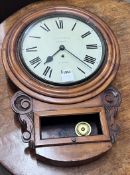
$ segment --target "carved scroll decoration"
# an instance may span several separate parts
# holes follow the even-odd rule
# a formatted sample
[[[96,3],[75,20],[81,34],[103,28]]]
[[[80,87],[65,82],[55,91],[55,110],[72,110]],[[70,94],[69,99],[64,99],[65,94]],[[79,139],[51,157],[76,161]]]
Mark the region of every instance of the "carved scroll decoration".
[[[113,87],[108,87],[110,88],[106,89],[102,95],[102,100],[106,113],[106,115],[108,123],[109,130],[111,138],[112,143],[114,143],[115,142],[117,137],[119,133],[119,127],[116,123],[115,120],[116,114],[117,116],[118,109],[120,105],[121,101],[121,96],[119,92],[118,90],[117,92],[117,89]]]
[[[17,116],[19,121],[21,125],[22,134],[22,138],[23,142],[28,143],[29,143],[29,147],[34,148],[34,134],[33,117],[33,109],[32,98],[23,92],[21,91],[19,91],[15,93],[11,100],[11,104],[12,108],[14,111],[14,112],[18,114]]]
[[[23,92],[21,91],[19,91],[15,93],[11,100],[11,104],[12,108],[17,115],[19,121],[22,127],[22,138],[23,142],[28,143],[29,143],[29,147],[34,149],[35,148],[34,139],[34,131],[33,112],[33,107],[32,98]],[[102,103],[105,109],[110,135],[112,143],[114,143],[119,133],[119,126],[116,124],[115,119],[116,114],[117,116],[118,109],[120,105],[121,101],[121,96],[119,92],[114,87],[110,87],[104,91],[101,95],[102,101]]]

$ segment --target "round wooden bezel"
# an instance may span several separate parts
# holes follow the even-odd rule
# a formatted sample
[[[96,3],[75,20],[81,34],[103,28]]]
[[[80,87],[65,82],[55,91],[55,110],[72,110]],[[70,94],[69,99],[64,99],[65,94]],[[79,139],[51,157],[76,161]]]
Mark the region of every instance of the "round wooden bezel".
[[[117,41],[114,35],[110,29],[100,18],[89,12],[73,7],[65,7],[61,6],[59,7],[51,7],[43,9],[35,9],[30,12],[26,15],[21,18],[10,30],[6,36],[3,43],[2,50],[2,57],[4,66],[7,74],[16,86],[23,91],[34,98],[51,103],[68,104],[81,102],[91,98],[97,95],[103,91],[111,82],[115,76],[119,66],[120,58],[119,49]],[[53,13],[57,13],[58,12],[63,13],[67,13],[72,15],[76,15],[82,18],[96,26],[103,36],[106,42],[107,46],[107,53],[104,65],[100,73],[95,76],[91,81],[85,81],[87,82],[79,85],[66,87],[66,86],[61,87],[59,86],[54,86],[37,81],[26,72],[19,62],[17,58],[18,58],[17,52],[18,40],[22,32],[30,23],[38,18],[38,19],[43,16]]]

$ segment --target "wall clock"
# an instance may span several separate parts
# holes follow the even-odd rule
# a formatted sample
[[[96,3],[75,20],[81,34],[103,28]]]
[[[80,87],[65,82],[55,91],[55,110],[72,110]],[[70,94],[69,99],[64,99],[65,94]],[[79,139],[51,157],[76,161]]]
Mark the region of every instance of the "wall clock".
[[[115,141],[118,129],[114,119],[121,101],[120,93],[113,87],[109,86],[111,82],[114,78],[118,70],[120,58],[118,45],[115,37],[110,29],[100,18],[89,12],[73,7],[66,7],[60,6],[58,7],[49,7],[45,9],[36,9],[35,12],[30,12],[17,22],[9,31],[4,40],[2,50],[2,57],[4,66],[7,74],[13,83],[17,86],[18,90],[11,99],[11,104],[12,108],[16,113],[21,124],[23,141],[29,143],[29,148],[34,150],[37,158],[57,165],[68,166],[78,165],[95,159],[110,149]]]

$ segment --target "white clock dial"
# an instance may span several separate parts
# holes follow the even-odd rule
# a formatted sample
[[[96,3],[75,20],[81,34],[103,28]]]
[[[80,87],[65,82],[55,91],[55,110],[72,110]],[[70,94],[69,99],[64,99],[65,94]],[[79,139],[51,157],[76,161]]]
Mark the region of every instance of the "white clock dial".
[[[28,72],[41,81],[51,84],[64,85],[71,85],[80,83],[86,81],[99,70],[105,58],[105,43],[99,31],[89,23],[85,22],[81,19],[81,20],[75,17],[59,15],[49,16],[45,18],[40,19],[30,24],[27,28],[23,33],[19,41],[19,54],[22,62]]]

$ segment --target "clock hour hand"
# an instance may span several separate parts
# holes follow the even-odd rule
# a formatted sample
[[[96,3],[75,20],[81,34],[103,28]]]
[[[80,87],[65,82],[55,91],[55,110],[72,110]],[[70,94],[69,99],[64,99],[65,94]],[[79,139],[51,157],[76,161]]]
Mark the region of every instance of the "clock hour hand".
[[[45,64],[49,62],[53,61],[53,56],[48,56],[45,62],[43,63]]]
[[[49,62],[53,61],[53,58],[59,51],[64,50],[65,50],[65,49],[64,45],[60,45],[59,49],[51,56],[48,56],[45,62],[43,63],[45,64]]]
[[[88,66],[91,70],[93,68],[91,67],[79,58],[71,52],[65,48],[66,51],[76,58],[81,62]]]

